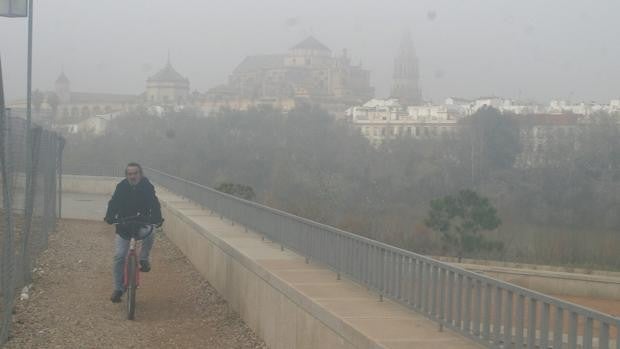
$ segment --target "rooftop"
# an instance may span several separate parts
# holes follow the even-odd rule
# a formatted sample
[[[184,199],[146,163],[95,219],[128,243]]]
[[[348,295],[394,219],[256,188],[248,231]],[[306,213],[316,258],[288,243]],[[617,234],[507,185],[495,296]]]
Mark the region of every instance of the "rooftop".
[[[268,69],[273,69],[284,66],[284,55],[276,54],[269,55],[260,55],[248,56],[234,69],[234,74],[251,72],[254,71]]]
[[[56,83],[69,83],[69,80],[64,73],[64,70],[59,76],[56,81]]]
[[[313,37],[311,36],[310,36],[292,48],[293,49],[304,49],[313,50],[326,51],[331,52],[331,50],[326,46]]]
[[[188,82],[188,79],[184,77],[174,69],[169,60],[165,67],[158,72],[154,75],[149,78],[148,81],[155,81],[176,82]]]

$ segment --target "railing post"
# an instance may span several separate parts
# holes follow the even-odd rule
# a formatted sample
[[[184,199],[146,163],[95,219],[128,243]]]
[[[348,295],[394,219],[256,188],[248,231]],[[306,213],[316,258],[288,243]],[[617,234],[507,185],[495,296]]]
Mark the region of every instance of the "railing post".
[[[548,348],[549,332],[549,323],[550,307],[550,303],[544,302],[542,306],[542,310],[540,330],[540,338],[539,342],[540,344],[540,348]]]
[[[601,325],[599,336],[599,349],[609,349],[609,330],[610,326],[607,322],[602,322]],[[616,341],[618,341],[618,337],[620,336],[617,336]]]
[[[464,276],[458,272],[457,277],[457,287],[456,310],[456,321],[455,325],[458,329],[462,329],[463,327],[462,318],[463,296],[463,280]]]
[[[494,343],[498,348],[502,340],[501,334],[502,318],[502,308],[503,304],[502,299],[502,289],[498,286],[496,286],[494,304],[495,312],[493,324]]]
[[[455,273],[451,270],[449,270],[447,276],[447,289],[448,287],[447,296],[447,311],[446,322],[450,325],[454,324],[453,323],[453,309],[454,287],[454,281]]]
[[[396,290],[394,295],[398,301],[403,299],[402,284],[403,286],[403,257],[401,254],[397,254],[395,259],[393,260],[397,263],[396,270],[396,275],[395,280]]]
[[[564,322],[563,308],[558,306],[556,309],[554,320],[554,337],[553,348],[563,348],[563,320]]]
[[[537,327],[536,323],[537,317],[537,301],[531,297],[529,300],[530,308],[529,306],[528,335],[528,341],[527,345],[528,349],[535,349],[536,343],[536,337]]]
[[[492,288],[490,284],[486,283],[485,286],[484,296],[483,321],[482,328],[483,326],[483,337],[487,343],[490,339],[490,320],[491,314]]]
[[[438,266],[439,274],[439,314],[438,318],[441,323],[446,320],[445,319],[445,290],[447,274],[447,270]]]
[[[506,298],[506,310],[505,314],[504,337],[504,348],[512,348],[513,336],[512,334],[513,330],[512,324],[513,310],[513,291],[508,290]]]
[[[339,267],[337,269],[337,280],[341,280],[341,276],[340,271],[343,269],[345,256],[344,256],[346,249],[344,245],[344,237],[340,236],[337,240],[337,244],[339,247],[338,258],[339,264],[338,262]]]
[[[380,301],[383,301],[383,294],[385,290],[385,249],[381,248],[380,249],[380,261],[379,265],[380,265],[379,271],[380,281],[379,285]]]
[[[469,334],[471,333],[471,319],[472,297],[472,280],[470,276],[466,276],[465,283],[465,293],[466,293],[464,305],[465,306],[464,319],[464,325],[463,327],[466,333]]]
[[[417,286],[417,291],[416,298],[417,296],[416,308],[421,311],[423,308],[423,298],[424,294],[423,290],[425,285],[424,274],[424,269],[423,267],[424,263],[422,259],[418,259],[416,264]]]
[[[589,317],[586,318],[586,319],[582,345],[583,349],[592,349],[593,333],[593,318]]]
[[[421,308],[426,316],[428,313],[429,308],[428,303],[428,294],[429,284],[428,280],[430,279],[429,274],[429,268],[428,263],[424,262],[422,264],[422,296],[421,294],[422,299]]]
[[[430,279],[431,281],[431,302],[430,315],[432,319],[437,319],[437,302],[438,280],[438,274],[439,268],[430,263],[429,267],[429,271],[431,275]]]
[[[524,317],[525,297],[521,294],[517,294],[516,317],[516,321],[515,328],[516,326],[515,341],[515,348],[522,348],[524,344],[523,341]]]
[[[473,333],[476,337],[480,336],[481,312],[482,296],[482,288],[480,280],[475,280],[475,299],[473,317]]]
[[[568,348],[571,349],[577,349],[577,332],[578,314],[570,310],[569,315],[569,321],[568,342]]]

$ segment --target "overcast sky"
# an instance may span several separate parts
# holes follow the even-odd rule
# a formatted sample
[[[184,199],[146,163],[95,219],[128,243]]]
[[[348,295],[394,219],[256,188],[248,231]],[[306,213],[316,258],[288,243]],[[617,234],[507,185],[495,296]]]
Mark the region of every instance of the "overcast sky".
[[[553,98],[607,101],[620,96],[620,1],[616,0],[428,0],[167,0],[88,0],[35,0],[34,87],[50,90],[63,65],[75,91],[131,93],[143,93],[146,78],[164,65],[169,49],[175,69],[190,79],[191,89],[202,91],[226,81],[230,72],[246,55],[284,52],[311,33],[338,54],[346,47],[354,61],[371,70],[372,82],[380,98],[389,92],[394,57],[404,28],[411,30],[420,63],[421,85],[424,98],[438,102],[449,96],[476,97],[484,94],[544,101]],[[21,98],[25,90],[26,20],[0,17],[0,50],[8,98]]]

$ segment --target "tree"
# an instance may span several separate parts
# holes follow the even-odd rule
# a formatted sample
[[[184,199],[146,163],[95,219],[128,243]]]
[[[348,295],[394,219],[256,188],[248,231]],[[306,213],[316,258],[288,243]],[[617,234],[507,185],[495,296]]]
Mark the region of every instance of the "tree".
[[[44,94],[40,91],[38,89],[32,92],[32,103],[36,112],[40,112],[42,104],[43,104],[44,100]]]
[[[460,190],[456,196],[449,195],[439,199],[432,200],[430,204],[430,210],[425,221],[426,226],[441,233],[445,243],[456,250],[460,262],[464,252],[471,252],[503,248],[498,242],[490,241],[479,233],[496,229],[501,223],[496,210],[487,198],[483,197],[471,190]]]
[[[255,194],[253,188],[249,186],[245,185],[238,184],[232,183],[222,183],[214,189],[232,195],[242,198],[246,200],[252,200],[255,198]]]
[[[462,136],[461,157],[463,164],[470,164],[472,184],[482,179],[482,174],[489,174],[499,170],[511,169],[517,157],[521,151],[521,147],[519,135],[519,126],[512,114],[503,114],[498,110],[491,107],[484,107],[460,122],[463,130]]]
[[[50,92],[47,97],[47,102],[52,110],[52,117],[56,117],[58,106],[60,102],[59,98],[56,93],[52,92]]]

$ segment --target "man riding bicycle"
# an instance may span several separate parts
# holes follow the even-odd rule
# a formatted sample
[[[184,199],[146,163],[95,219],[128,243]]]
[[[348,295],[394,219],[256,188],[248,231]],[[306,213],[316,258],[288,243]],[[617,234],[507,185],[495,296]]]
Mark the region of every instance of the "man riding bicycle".
[[[132,224],[120,224],[116,226],[115,252],[113,268],[114,284],[114,290],[111,297],[113,303],[120,302],[124,291],[123,278],[125,258],[127,254],[131,235],[146,224],[152,224],[160,227],[163,222],[160,204],[155,192],[154,186],[150,182],[143,174],[141,166],[137,163],[132,162],[127,165],[125,172],[126,178],[118,183],[111,199],[108,204],[107,212],[104,221],[111,225],[121,219],[140,217],[139,221]],[[149,234],[143,241],[140,256],[140,271],[147,272],[151,269],[149,257],[154,241],[154,234]]]

